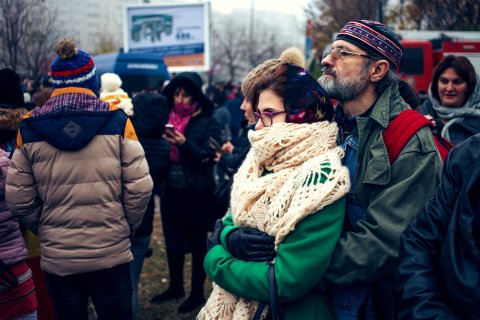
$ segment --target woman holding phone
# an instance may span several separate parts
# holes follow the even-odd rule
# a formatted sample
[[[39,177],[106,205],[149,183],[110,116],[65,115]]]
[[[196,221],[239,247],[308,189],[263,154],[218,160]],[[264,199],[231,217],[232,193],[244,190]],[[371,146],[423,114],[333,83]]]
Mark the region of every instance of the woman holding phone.
[[[151,303],[162,303],[166,301],[184,297],[183,278],[184,258],[186,253],[192,253],[192,264],[191,291],[189,296],[178,308],[179,313],[191,312],[205,302],[203,286],[206,274],[202,266],[206,251],[207,230],[212,227],[208,225],[207,215],[210,211],[212,202],[204,200],[211,198],[215,187],[215,182],[213,172],[215,150],[210,147],[209,139],[220,141],[220,128],[213,116],[213,104],[202,91],[202,81],[199,75],[193,72],[185,72],[177,75],[165,88],[162,93],[166,97],[169,110],[169,118],[168,123],[165,127],[165,138],[171,143],[170,150],[170,162],[169,171],[161,201],[161,212],[167,255],[170,279],[169,287],[166,291],[151,298]]]

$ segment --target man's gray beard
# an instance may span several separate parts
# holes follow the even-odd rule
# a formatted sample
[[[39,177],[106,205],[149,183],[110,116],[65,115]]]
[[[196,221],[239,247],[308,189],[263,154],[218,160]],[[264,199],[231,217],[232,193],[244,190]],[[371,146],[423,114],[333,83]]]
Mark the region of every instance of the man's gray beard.
[[[355,78],[347,78],[347,77],[340,79],[336,77],[328,78],[328,76],[321,76],[318,81],[324,89],[329,97],[337,99],[341,102],[350,101],[356,99],[360,94],[364,92],[368,84],[365,79],[366,74],[362,74]]]

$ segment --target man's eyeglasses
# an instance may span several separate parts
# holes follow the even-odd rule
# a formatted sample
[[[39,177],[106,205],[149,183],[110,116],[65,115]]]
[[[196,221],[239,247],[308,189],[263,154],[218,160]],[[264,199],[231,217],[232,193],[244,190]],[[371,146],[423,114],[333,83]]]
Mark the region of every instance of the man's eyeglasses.
[[[272,118],[280,114],[286,113],[286,111],[281,111],[279,112],[254,112],[254,117],[256,122],[258,122],[260,119],[265,127],[270,127],[272,124]]]
[[[323,51],[322,60],[326,58],[329,55],[331,55],[331,59],[333,60],[337,60],[342,58],[343,56],[347,56],[352,55],[366,57],[371,58],[369,55],[352,52],[343,50],[344,49],[337,48],[333,48],[335,49]]]

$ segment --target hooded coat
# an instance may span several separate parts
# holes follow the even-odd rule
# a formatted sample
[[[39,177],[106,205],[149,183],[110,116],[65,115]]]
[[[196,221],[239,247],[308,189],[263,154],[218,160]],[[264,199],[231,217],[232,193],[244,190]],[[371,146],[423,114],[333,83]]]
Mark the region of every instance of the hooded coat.
[[[473,135],[480,132],[480,78],[478,75],[475,88],[470,96],[460,108],[448,108],[451,112],[443,125],[441,121],[437,121],[437,128],[434,129],[434,133],[441,134],[442,137],[447,139],[455,145],[459,144]],[[428,99],[424,101],[422,105],[415,110],[424,115],[431,115],[435,120],[439,120],[440,116],[436,110],[437,109],[442,107],[439,102],[432,94],[430,89]]]
[[[154,194],[160,194],[163,189],[163,185],[168,171],[169,161],[170,143],[161,136],[164,134],[164,126],[168,121],[168,109],[165,98],[159,94],[151,92],[143,92],[133,98],[133,104],[134,116],[130,118],[134,127],[139,140],[145,152],[145,156],[150,169],[150,174],[154,184]],[[136,237],[146,236],[151,234],[153,230],[153,226],[154,210],[147,210],[140,226],[135,234]]]
[[[152,182],[142,147],[138,141],[132,125],[124,112],[98,100],[91,89],[68,87],[54,90],[52,97],[42,108],[37,108],[28,113],[20,125],[17,144],[7,176],[6,200],[9,207],[25,226],[38,234],[41,242],[41,267],[47,272],[62,276],[111,268],[132,261],[129,238],[141,221],[151,194]]]

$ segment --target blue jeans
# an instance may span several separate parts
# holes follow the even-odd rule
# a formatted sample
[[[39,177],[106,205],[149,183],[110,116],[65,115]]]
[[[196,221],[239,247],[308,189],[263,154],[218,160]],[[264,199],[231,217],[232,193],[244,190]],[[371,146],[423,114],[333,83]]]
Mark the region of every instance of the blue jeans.
[[[374,320],[376,319],[373,307],[372,301],[370,297],[371,290],[369,286],[365,285],[359,285],[355,286],[335,287],[330,289],[328,295],[331,309],[337,320],[355,320],[359,319]]]
[[[56,312],[57,320],[88,320],[88,297],[91,297],[93,303],[99,320],[117,319],[122,320],[130,320],[132,317],[132,291],[130,273],[130,263],[126,263],[112,268],[90,272],[71,275],[63,277],[45,272],[48,290]]]
[[[143,265],[146,253],[149,247],[151,236],[147,235],[148,236],[136,237],[131,237],[131,249],[134,259],[131,263],[131,279],[133,291],[132,294],[132,302],[133,320],[135,320],[138,308],[138,286],[139,280]]]
[[[337,320],[356,320],[360,318],[368,320],[374,320],[375,318],[372,302],[370,298],[371,294],[371,287],[365,284],[330,288],[327,295],[330,303],[331,309]],[[347,195],[346,214],[346,218],[343,230],[343,234],[349,231],[356,230],[358,220],[366,220],[366,212],[359,200],[355,190],[356,180],[356,174],[358,147],[358,137],[354,135],[349,135],[341,145],[345,152],[343,160],[343,164],[348,168],[350,176],[351,188]]]

